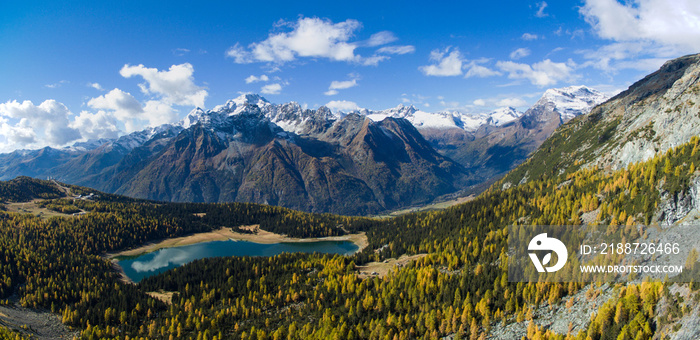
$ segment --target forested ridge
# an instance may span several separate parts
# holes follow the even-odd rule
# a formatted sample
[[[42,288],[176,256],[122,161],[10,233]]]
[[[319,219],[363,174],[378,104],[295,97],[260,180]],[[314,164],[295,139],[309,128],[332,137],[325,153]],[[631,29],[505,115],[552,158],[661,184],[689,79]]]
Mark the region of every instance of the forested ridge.
[[[506,227],[513,224],[566,225],[583,223],[584,214],[595,223],[620,225],[609,232],[633,233],[633,225],[654,222],[654,212],[664,197],[674,197],[686,193],[700,161],[699,138],[695,139],[646,161],[612,173],[586,169],[556,175],[544,174],[521,185],[503,191],[498,184],[474,200],[442,211],[410,214],[384,220],[302,213],[281,208],[252,204],[182,204],[151,202],[101,194],[93,200],[62,198],[59,194],[43,197],[51,183],[22,178],[35,186],[32,198],[50,199],[42,204],[60,210],[71,206],[88,212],[80,217],[57,217],[46,220],[27,214],[0,212],[0,298],[6,299],[16,292],[23,306],[46,308],[61,314],[65,323],[83,330],[83,338],[301,339],[433,339],[452,334],[459,338],[483,339],[495,323],[529,320],[534,308],[545,302],[556,303],[585,286],[577,283],[509,283],[507,278]],[[289,253],[267,258],[260,257],[204,259],[147,279],[136,285],[122,283],[108,261],[99,255],[154,240],[222,227],[235,227],[259,223],[262,229],[298,237],[337,235],[365,230],[370,245],[352,257]],[[599,309],[586,329],[577,334],[554,334],[531,325],[523,336],[532,339],[650,339],[662,325],[655,320],[657,301],[670,294],[667,285],[659,283],[617,286],[614,298]],[[429,255],[382,277],[357,278],[356,265],[419,252]],[[0,193],[6,202],[27,198],[12,190],[23,190],[22,185],[2,184]],[[152,291],[176,292],[170,305],[145,294]],[[660,320],[671,324],[688,309],[680,305],[678,312]]]

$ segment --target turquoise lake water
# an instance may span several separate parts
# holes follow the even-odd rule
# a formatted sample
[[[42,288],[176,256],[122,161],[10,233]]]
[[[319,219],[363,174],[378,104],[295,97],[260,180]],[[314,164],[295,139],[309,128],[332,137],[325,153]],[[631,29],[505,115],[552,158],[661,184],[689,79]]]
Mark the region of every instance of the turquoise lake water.
[[[272,256],[287,252],[287,253],[300,252],[311,253],[315,252],[348,255],[353,254],[358,250],[358,246],[349,241],[327,241],[263,244],[244,241],[227,240],[229,241],[215,241],[199,243],[185,246],[161,249],[157,251],[118,261],[127,276],[136,283],[145,278],[181,266],[189,262],[199,259],[214,257],[241,256]]]

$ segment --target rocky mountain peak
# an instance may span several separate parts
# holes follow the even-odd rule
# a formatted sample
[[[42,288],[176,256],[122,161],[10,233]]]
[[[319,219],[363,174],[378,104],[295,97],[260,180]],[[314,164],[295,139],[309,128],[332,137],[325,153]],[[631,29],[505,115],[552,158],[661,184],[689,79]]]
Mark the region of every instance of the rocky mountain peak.
[[[557,112],[560,116],[562,122],[566,122],[575,117],[583,114],[587,114],[593,107],[606,101],[608,96],[594,89],[581,85],[577,86],[572,86],[554,89],[548,89],[532,108],[543,108],[549,106],[551,110]]]

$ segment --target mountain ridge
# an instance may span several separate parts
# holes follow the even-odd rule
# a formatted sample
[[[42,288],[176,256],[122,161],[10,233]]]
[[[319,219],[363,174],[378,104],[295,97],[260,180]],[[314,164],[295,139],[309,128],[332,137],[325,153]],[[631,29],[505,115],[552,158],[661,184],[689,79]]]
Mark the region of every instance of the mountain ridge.
[[[430,202],[440,196],[466,190],[479,191],[468,187],[491,181],[521,162],[553,129],[542,127],[561,122],[560,116],[553,115],[528,123],[529,111],[523,114],[511,108],[504,108],[482,116],[478,128],[473,130],[475,117],[459,113],[426,113],[411,106],[400,106],[381,111],[334,112],[323,106],[315,110],[306,109],[297,103],[273,104],[259,95],[244,94],[210,110],[194,109],[181,122],[142,130],[103,143],[87,142],[63,149],[48,148],[42,151],[22,151],[1,155],[0,178],[7,179],[17,175],[53,177],[68,183],[92,187],[103,191],[156,200],[207,202],[242,201],[281,205],[303,211],[369,214]],[[430,126],[436,115],[452,121],[453,126]],[[467,141],[458,144],[435,136],[453,136]],[[465,125],[465,116],[474,121]]]

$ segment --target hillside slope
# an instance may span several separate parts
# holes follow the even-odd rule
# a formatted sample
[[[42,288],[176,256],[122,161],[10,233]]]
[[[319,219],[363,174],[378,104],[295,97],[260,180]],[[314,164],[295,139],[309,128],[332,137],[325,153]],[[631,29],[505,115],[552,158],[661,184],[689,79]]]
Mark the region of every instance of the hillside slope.
[[[505,187],[525,183],[529,180],[545,175],[557,175],[563,173],[569,173],[581,168],[595,168],[607,170],[615,170],[624,168],[633,163],[648,160],[657,154],[689,141],[691,137],[700,134],[700,107],[694,103],[700,103],[700,55],[691,55],[668,61],[658,70],[632,85],[629,89],[593,109],[590,113],[573,119],[553,133],[532,156],[527,162],[507,175],[500,183]]]

